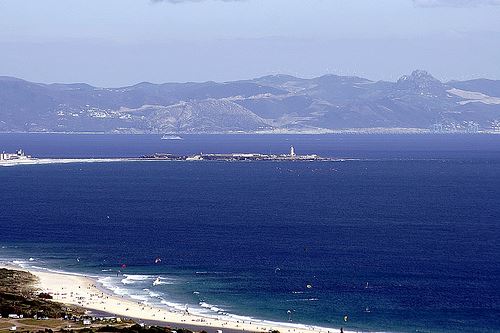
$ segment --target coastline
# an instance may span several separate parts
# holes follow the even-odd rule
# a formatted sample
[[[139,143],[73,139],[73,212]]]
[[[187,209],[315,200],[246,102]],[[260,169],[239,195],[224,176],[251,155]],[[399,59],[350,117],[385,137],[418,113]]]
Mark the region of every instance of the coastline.
[[[39,281],[36,286],[41,291],[49,294],[53,297],[52,301],[70,305],[76,305],[91,311],[106,313],[119,317],[134,319],[140,321],[166,325],[179,325],[179,327],[194,327],[201,328],[210,333],[216,332],[218,330],[236,332],[268,332],[276,330],[282,333],[331,333],[340,332],[340,328],[329,328],[292,323],[281,323],[249,318],[243,319],[239,317],[230,315],[220,315],[214,316],[206,315],[164,307],[154,306],[122,296],[115,294],[101,285],[95,277],[86,276],[62,272],[44,271],[19,266],[12,264],[0,264],[0,268],[25,271],[35,275]],[[343,330],[347,333],[354,333],[354,331]]]
[[[427,128],[422,128],[375,127],[371,128],[349,128],[331,129],[309,130],[298,131],[277,129],[273,130],[249,131],[250,132],[234,131],[206,132],[171,132],[167,133],[145,132],[123,132],[111,131],[105,132],[95,131],[97,132],[79,131],[60,132],[52,131],[0,131],[1,135],[18,134],[42,134],[81,135],[109,135],[113,136],[128,135],[141,136],[145,135],[160,136],[165,134],[170,135],[187,135],[191,136],[218,135],[253,136],[254,135],[270,136],[307,135],[316,135],[320,136],[329,135],[500,135],[500,131],[494,130],[481,130],[477,132],[458,131],[433,131]]]
[[[87,158],[83,159],[59,158],[34,158],[32,159],[21,160],[3,161],[0,162],[0,167],[6,167],[22,165],[34,165],[57,164],[82,163],[100,163],[121,162],[125,162],[136,161],[140,159],[128,158]]]

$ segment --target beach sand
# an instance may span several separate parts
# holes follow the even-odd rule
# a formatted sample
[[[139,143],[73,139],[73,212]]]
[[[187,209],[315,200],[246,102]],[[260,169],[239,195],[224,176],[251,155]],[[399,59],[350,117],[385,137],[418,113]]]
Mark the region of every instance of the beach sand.
[[[27,271],[38,277],[39,281],[37,288],[52,295],[54,301],[66,304],[77,305],[90,310],[107,313],[119,317],[154,322],[158,324],[164,323],[181,327],[203,327],[209,333],[214,333],[218,330],[258,332],[268,332],[272,330],[277,330],[282,333],[331,333],[340,332],[340,328],[330,329],[313,326],[283,323],[278,323],[249,319],[243,320],[232,317],[230,315],[206,316],[168,308],[150,306],[126,297],[114,294],[100,286],[96,280],[90,277],[55,272],[39,271],[11,266],[7,266],[3,268],[22,270]]]

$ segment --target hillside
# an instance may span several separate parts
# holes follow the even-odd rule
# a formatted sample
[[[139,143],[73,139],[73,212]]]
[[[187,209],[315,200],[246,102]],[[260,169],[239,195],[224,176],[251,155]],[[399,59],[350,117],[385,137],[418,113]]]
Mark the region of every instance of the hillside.
[[[327,75],[318,78],[306,79],[285,75],[267,76],[255,79],[231,82],[177,83],[154,84],[145,82],[128,87],[114,88],[100,88],[81,83],[73,84],[40,84],[9,77],[0,77],[0,132],[94,132],[117,133],[217,133],[240,132],[248,133],[263,132],[325,132],[341,129],[402,128],[469,131],[484,130],[495,130],[500,128],[500,81],[482,79],[467,81],[441,82],[424,71],[416,71],[411,74],[403,76],[396,82],[372,81],[364,78]]]

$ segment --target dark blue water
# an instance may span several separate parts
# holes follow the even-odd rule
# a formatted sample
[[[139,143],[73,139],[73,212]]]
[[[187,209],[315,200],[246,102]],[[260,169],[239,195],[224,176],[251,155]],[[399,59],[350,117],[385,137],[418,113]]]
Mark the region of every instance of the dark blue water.
[[[0,168],[0,258],[35,258],[31,264],[70,271],[99,274],[108,286],[151,302],[189,303],[192,308],[213,305],[225,312],[287,322],[289,309],[294,322],[332,327],[411,332],[500,332],[500,137],[496,136],[193,136],[178,142],[163,142],[156,136],[94,136],[0,135],[0,150],[21,146],[36,156],[134,156],[159,151],[179,153],[244,151],[285,152],[292,142],[298,151],[331,156],[361,158],[355,161],[302,163],[278,162],[235,163],[223,162],[137,162],[98,164],[43,165]],[[152,282],[159,275],[165,283],[153,289]],[[115,277],[119,268],[126,276]],[[342,319],[346,313],[350,319],[347,324]]]
[[[319,154],[327,157],[366,158],[481,158],[500,157],[500,135],[342,135],[183,135],[184,140],[160,140],[160,135],[76,135],[54,134],[10,134],[0,133],[0,150],[13,151],[21,148],[37,157],[66,157],[71,158],[102,157],[137,157],[145,154],[162,153],[184,154],[248,152],[281,154],[290,152],[290,145],[294,145],[298,154]]]

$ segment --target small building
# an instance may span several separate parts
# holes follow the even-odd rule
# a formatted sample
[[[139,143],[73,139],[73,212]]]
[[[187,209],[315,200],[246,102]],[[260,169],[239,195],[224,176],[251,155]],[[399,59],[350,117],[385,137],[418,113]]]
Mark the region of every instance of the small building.
[[[20,149],[14,153],[6,153],[4,152],[0,153],[0,161],[19,160],[24,160],[29,159],[32,157],[28,155],[25,155],[24,151],[21,149]]]
[[[91,325],[92,321],[91,323],[91,319],[83,319],[83,325],[87,325],[85,326]]]
[[[197,155],[190,157],[186,158],[186,161],[199,161],[203,160],[203,159],[202,155]]]

